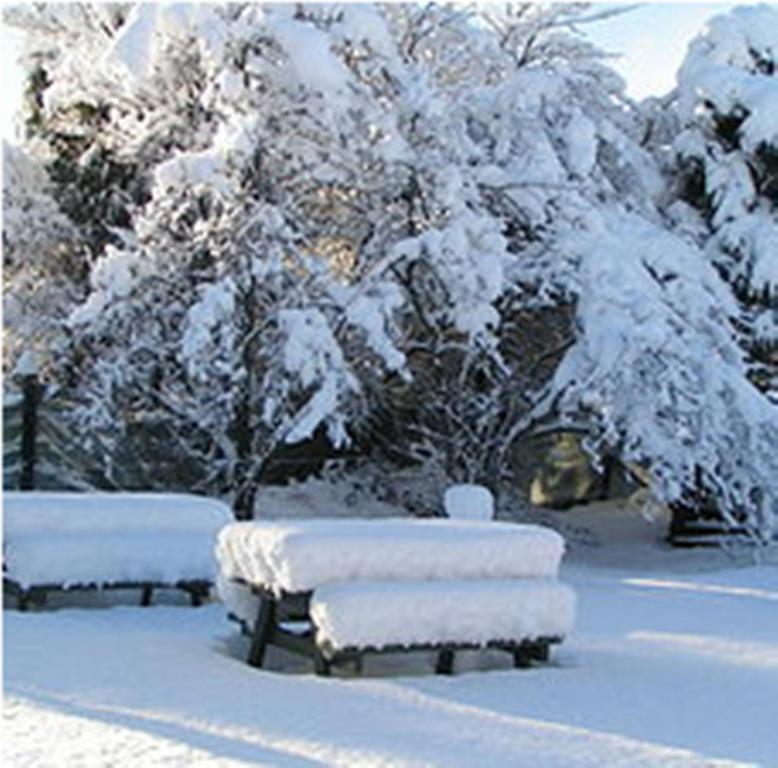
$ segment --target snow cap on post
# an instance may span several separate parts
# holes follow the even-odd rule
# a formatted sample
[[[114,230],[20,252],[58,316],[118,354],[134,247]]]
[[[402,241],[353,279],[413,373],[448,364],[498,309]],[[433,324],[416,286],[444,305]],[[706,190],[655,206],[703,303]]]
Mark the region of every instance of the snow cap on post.
[[[452,519],[475,520],[489,520],[494,518],[494,502],[492,494],[486,487],[474,484],[458,484],[448,488],[444,495],[444,507],[447,516]]]

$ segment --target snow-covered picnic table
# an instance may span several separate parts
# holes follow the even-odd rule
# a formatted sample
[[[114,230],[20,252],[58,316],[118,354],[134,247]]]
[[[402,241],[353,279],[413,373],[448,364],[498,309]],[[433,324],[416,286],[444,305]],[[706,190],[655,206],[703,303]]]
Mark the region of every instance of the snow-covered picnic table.
[[[233,519],[229,508],[216,500],[181,494],[115,493],[5,492],[3,507],[3,565],[4,589],[17,594],[19,608],[25,608],[30,599],[42,601],[48,591],[61,589],[108,588],[143,588],[143,604],[149,604],[154,588],[172,587],[186,591],[195,605],[205,596],[217,573],[213,549],[218,531]]]
[[[450,672],[454,649],[493,646],[512,651],[517,664],[548,657],[548,645],[561,640],[573,627],[575,594],[556,579],[565,542],[555,531],[537,526],[497,522],[407,518],[374,520],[319,519],[284,522],[246,522],[229,524],[218,534],[219,592],[228,609],[254,635],[248,663],[261,667],[267,644],[277,644],[313,657],[319,672],[327,673],[329,662],[359,657],[362,652],[422,648],[439,649],[438,671]],[[304,621],[302,632],[294,633],[285,627],[288,620]]]

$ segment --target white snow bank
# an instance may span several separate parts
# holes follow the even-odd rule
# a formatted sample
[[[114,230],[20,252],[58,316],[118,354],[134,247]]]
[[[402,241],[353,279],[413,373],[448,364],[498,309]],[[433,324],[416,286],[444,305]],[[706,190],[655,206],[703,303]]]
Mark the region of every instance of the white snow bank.
[[[448,517],[454,519],[489,520],[494,517],[494,502],[492,494],[486,487],[473,484],[460,484],[449,487],[444,494],[444,507]]]
[[[365,580],[484,579],[551,577],[556,575],[564,548],[563,538],[554,531],[537,526],[507,523],[419,519],[352,520],[321,519],[272,523],[234,523],[225,527],[218,536],[217,555],[222,573],[228,579],[240,578],[252,584],[261,584],[277,592],[307,591],[328,583]]]
[[[516,641],[554,636],[561,637],[572,631],[575,614],[575,593],[568,586],[552,580],[511,581],[492,580],[479,582],[463,581],[429,582],[378,582],[328,585],[314,591],[311,603],[311,616],[317,628],[317,643],[338,649],[371,647],[378,649],[393,645],[403,646],[448,643],[468,643],[484,645],[491,641]]]
[[[196,496],[136,493],[92,494],[30,492],[6,492],[4,496],[3,519],[5,575],[25,588],[32,585],[53,584],[71,585],[92,583],[101,584],[123,581],[156,581],[168,583],[189,579],[213,579],[215,572],[213,548],[218,530],[233,519],[229,508],[220,502]]]

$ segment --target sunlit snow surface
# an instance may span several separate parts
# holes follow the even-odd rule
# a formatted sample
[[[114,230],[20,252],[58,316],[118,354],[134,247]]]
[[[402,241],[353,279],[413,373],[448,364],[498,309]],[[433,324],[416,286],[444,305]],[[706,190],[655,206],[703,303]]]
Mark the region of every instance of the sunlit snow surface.
[[[248,645],[217,604],[194,610],[180,605],[99,609],[69,608],[53,597],[53,610],[23,614],[5,611],[4,766],[236,766],[259,765],[288,766],[522,766],[535,767],[775,765],[776,751],[774,703],[778,694],[778,569],[774,564],[746,565],[747,558],[700,552],[671,552],[655,542],[663,529],[611,505],[556,515],[572,547],[560,574],[579,594],[577,630],[555,651],[551,665],[514,672],[506,654],[464,655],[454,677],[435,677],[429,655],[368,657],[362,678],[345,669],[329,680],[314,677],[307,663],[271,647],[266,671],[254,671],[242,661]],[[603,544],[608,529],[612,545]]]

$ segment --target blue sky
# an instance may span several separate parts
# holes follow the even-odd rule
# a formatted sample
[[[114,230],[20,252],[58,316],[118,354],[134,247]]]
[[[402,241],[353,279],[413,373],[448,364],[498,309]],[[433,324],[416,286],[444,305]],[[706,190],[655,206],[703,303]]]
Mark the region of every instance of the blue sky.
[[[682,61],[688,44],[704,27],[707,20],[736,6],[730,3],[690,3],[666,2],[643,4],[624,14],[586,27],[587,37],[606,50],[621,54],[620,58],[613,61],[613,66],[626,78],[628,94],[636,98],[643,98],[650,95],[660,95],[674,88],[676,72]],[[607,3],[601,7],[617,7],[616,3]]]
[[[586,27],[587,36],[606,50],[620,54],[620,58],[613,61],[613,66],[625,77],[629,94],[636,98],[665,93],[672,89],[676,71],[682,60],[688,43],[704,26],[706,21],[712,16],[732,8],[734,4],[665,2],[661,3],[646,3],[623,15]],[[0,71],[2,75],[0,106],[0,135],[5,138],[12,138],[12,114],[21,92],[21,82],[14,62],[17,49],[17,37],[5,26],[0,41]],[[615,3],[602,3],[602,7],[616,7]]]

